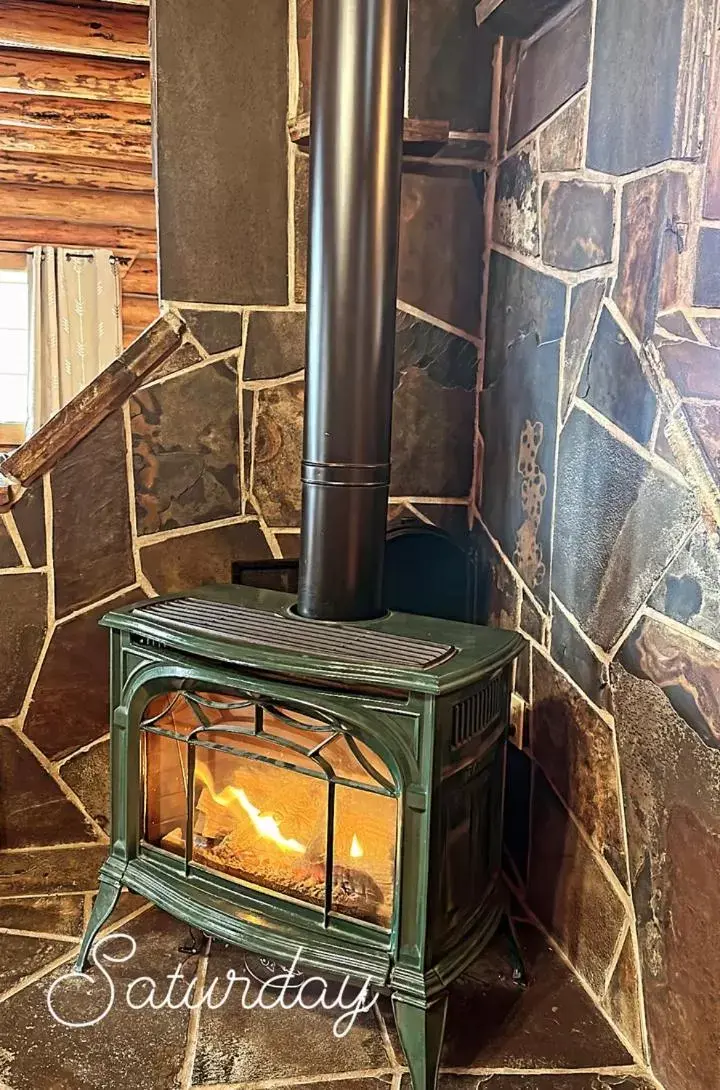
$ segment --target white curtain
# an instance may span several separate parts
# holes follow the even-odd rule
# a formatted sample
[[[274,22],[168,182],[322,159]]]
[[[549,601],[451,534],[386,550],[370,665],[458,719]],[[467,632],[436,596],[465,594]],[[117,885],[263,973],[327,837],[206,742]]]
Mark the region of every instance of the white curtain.
[[[69,401],[122,352],[122,335],[120,282],[117,266],[110,251],[54,248],[45,246],[33,248],[31,259],[31,327],[28,435],[36,430]]]

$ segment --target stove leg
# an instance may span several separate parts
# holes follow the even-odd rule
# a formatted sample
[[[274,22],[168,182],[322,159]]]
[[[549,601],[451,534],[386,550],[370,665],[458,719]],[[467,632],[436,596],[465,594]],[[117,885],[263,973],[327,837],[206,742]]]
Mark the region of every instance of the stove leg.
[[[448,1001],[446,993],[428,1007],[419,1006],[404,999],[398,995],[391,996],[396,1025],[411,1076],[412,1090],[435,1090],[444,1036]]]
[[[112,913],[117,903],[122,886],[101,877],[99,887],[74,968],[76,972],[83,972],[87,966],[89,954],[93,943],[98,933]]]

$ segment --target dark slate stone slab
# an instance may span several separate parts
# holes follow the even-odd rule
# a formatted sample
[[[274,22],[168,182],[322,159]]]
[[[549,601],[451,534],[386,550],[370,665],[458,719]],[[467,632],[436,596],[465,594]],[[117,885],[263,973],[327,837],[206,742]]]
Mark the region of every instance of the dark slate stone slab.
[[[313,0],[297,0],[297,29],[299,76],[299,89],[298,112],[309,112],[311,103],[311,77]]]
[[[577,407],[571,414],[561,436],[558,465],[553,590],[578,621],[593,642],[609,650],[645,600],[699,513],[692,494],[673,478],[661,472]]]
[[[269,526],[292,527],[299,526],[301,499],[300,468],[301,464],[304,393],[304,381],[295,381],[259,390],[257,397],[257,414],[253,460],[252,495],[257,501],[261,513]]]
[[[678,310],[660,316],[657,323],[660,329],[685,339],[698,340],[693,328],[690,324],[686,315],[682,311]]]
[[[139,392],[130,401],[132,427],[137,523],[140,535],[232,516],[239,513],[240,495],[238,472],[239,455],[238,390],[237,368],[231,363],[220,361]]]
[[[615,302],[641,341],[652,334],[658,311],[676,305],[678,263],[680,246],[679,224],[689,222],[687,175],[669,171],[635,180],[623,187],[618,275],[613,294]]]
[[[577,630],[560,609],[556,609],[552,618],[551,652],[553,658],[573,679],[598,707],[611,711],[611,696],[606,668]]]
[[[190,0],[160,0],[153,10],[153,37],[155,48],[156,161],[158,193],[161,297],[173,301],[230,304],[285,304],[287,300],[287,195],[288,7],[284,0],[249,0],[240,7],[231,0],[218,0],[209,7]],[[188,73],[202,73],[188,93]]]
[[[141,590],[135,589],[99,607],[70,620],[56,628],[43,662],[25,723],[25,733],[49,759],[58,760],[107,733],[109,721],[108,687],[109,667],[109,644],[107,633],[98,629],[98,621],[107,612],[122,605],[144,600],[145,596]]]
[[[142,548],[140,553],[143,572],[158,594],[166,594],[212,583],[230,583],[232,579],[232,562],[237,561],[252,561],[269,559],[271,555],[268,544],[257,522],[253,521],[241,524],[202,529],[189,534],[182,534]]]
[[[96,840],[96,836],[79,809],[68,800],[58,785],[43,768],[34,755],[11,728],[0,726],[0,850]]]
[[[495,382],[506,363],[509,349],[521,335],[532,333],[540,344],[551,341],[559,341],[564,332],[566,287],[559,280],[534,270],[497,252],[491,254],[487,330],[487,346],[484,371],[484,382],[487,387]]]
[[[160,379],[187,369],[198,364],[205,358],[193,343],[187,341],[179,346],[174,352],[151,371],[148,381],[142,385],[146,386]]]
[[[447,120],[453,130],[489,131],[490,123],[492,84],[492,59],[495,40],[494,33],[476,26],[473,5],[461,0],[438,0],[430,5],[422,0],[410,0],[409,64],[408,75],[408,111],[411,118]]]
[[[480,591],[479,616],[480,623],[509,630],[517,629],[520,613],[520,586],[509,567],[499,554],[481,523],[476,523],[471,530],[471,546],[478,559],[478,563],[483,575]]]
[[[622,882],[626,879],[626,865],[618,784],[614,754],[612,730],[582,696],[556,671],[548,660],[535,650],[533,659],[532,753],[551,783],[585,830],[597,851],[605,858]]]
[[[697,403],[686,403],[685,413],[691,433],[696,440],[701,451],[709,474],[714,486],[720,485],[720,402],[707,404]]]
[[[535,639],[538,643],[542,644],[544,639],[545,619],[543,615],[537,608],[527,593],[523,593],[521,605],[520,622],[521,629],[528,635]]]
[[[107,832],[110,826],[110,797],[109,764],[110,758],[109,741],[105,740],[62,763],[60,771],[62,778],[80,799],[90,816]]]
[[[573,287],[571,293],[569,316],[567,324],[561,386],[562,418],[566,417],[583,369],[598,315],[609,281],[602,279],[583,282]]]
[[[720,973],[720,944],[709,940],[704,922],[717,912],[720,865],[720,753],[707,747],[675,712],[662,692],[652,682],[635,679],[619,666],[613,668],[614,701],[630,855],[633,896],[636,911],[650,1046],[654,1074],[664,1085],[712,1090],[720,1084],[720,1029],[714,1015],[717,1002],[714,983]]]
[[[373,1012],[360,1015],[354,1026],[344,1038],[335,1038],[332,1027],[338,1011],[320,1009],[304,1010],[298,1005],[286,1010],[280,1008],[244,1010],[240,1002],[241,989],[234,989],[225,1005],[214,1011],[203,1010],[192,1080],[195,1084],[249,1082],[270,1078],[291,1081],[326,1074],[385,1068],[389,1062]],[[214,941],[209,963],[209,979],[218,976],[222,982],[230,969],[245,977],[243,951]],[[256,999],[258,989],[255,985],[248,994]]]
[[[549,603],[550,556],[560,354],[559,341],[538,344],[537,333],[531,332],[514,340],[507,353],[507,362],[498,379],[481,393],[479,423],[484,443],[484,486],[481,507],[484,522],[535,596],[547,607]]]
[[[138,947],[133,958],[105,965],[116,987],[116,1000],[101,1023],[84,1028],[69,1029],[61,1025],[49,1011],[46,997],[49,984],[70,972],[69,962],[4,1002],[0,1030],[0,1049],[4,1059],[3,1075],[10,1080],[14,1090],[67,1090],[116,1086],[128,1090],[173,1090],[182,1066],[190,1012],[184,1007],[154,1009],[148,1005],[133,1010],[125,1001],[130,983],[140,977],[149,977],[158,982],[157,1002],[166,995],[169,978],[180,965],[179,981],[172,996],[182,996],[197,972],[198,959],[178,952],[187,941],[187,926],[152,908],[122,928],[135,939]],[[53,992],[54,1007],[66,1020],[89,1021],[98,1016],[108,999],[106,983],[99,984],[96,971],[94,977],[82,976],[64,982]],[[107,948],[107,954],[121,956],[130,952],[128,939],[116,938]],[[148,995],[148,987],[133,989],[136,1002]],[[62,954],[73,950],[64,942]]]
[[[448,1068],[470,1068],[483,1070],[488,1073],[494,1069],[551,1070],[623,1065],[630,1062],[630,1056],[576,977],[534,926],[518,921],[518,934],[531,981],[529,989],[519,989],[512,981],[508,966],[506,945],[500,934],[451,988],[442,1065]],[[542,1075],[531,1075],[527,1084],[518,1083],[522,1090],[557,1090],[556,1075],[551,1076],[545,1089]],[[478,1086],[478,1073],[472,1077]],[[490,1087],[498,1076],[487,1082]]]
[[[22,562],[5,523],[4,519],[0,518],[0,568],[5,569],[10,569],[22,566]]]
[[[655,444],[655,453],[675,468],[679,468],[666,434],[666,429],[668,425],[668,415],[662,410],[660,416]]]
[[[657,412],[657,399],[646,378],[634,348],[607,309],[603,308],[597,329],[578,388],[578,396],[602,413],[641,444],[649,444]]]
[[[70,947],[64,941],[45,938],[3,934],[0,933],[0,994],[10,990],[31,974],[40,971],[58,958],[68,953]]]
[[[710,401],[720,401],[720,350],[713,347],[686,340],[682,341],[665,342],[660,348],[660,354],[666,374],[681,396],[698,398]]]
[[[477,377],[477,349],[474,344],[403,312],[398,312],[397,323],[390,492],[394,496],[467,497],[472,481],[474,444],[475,392]]]
[[[294,297],[296,302],[301,303],[306,302],[307,294],[307,275],[309,208],[309,157],[297,151],[295,161],[295,188],[294,211],[295,247],[295,274]]]
[[[467,547],[467,538],[469,533],[468,522],[468,508],[464,505],[445,503],[419,503],[414,505],[419,514],[436,526],[441,528],[453,537],[457,543]]]
[[[509,146],[516,143],[550,116],[579,91],[587,83],[590,55],[591,15],[590,4],[586,2],[558,25],[554,26],[524,49],[517,71],[509,133]],[[558,57],[562,57],[562,64],[558,63]]]
[[[716,651],[695,640],[691,633],[669,627],[652,618],[645,618],[639,622],[620,649],[619,658],[625,668],[637,676],[652,681],[663,690],[673,707],[710,747],[720,748],[720,657]]]
[[[532,660],[534,652],[530,644],[527,644],[519,656],[516,662],[515,685],[515,693],[523,699],[528,705],[532,702],[532,684],[531,680]],[[523,740],[525,748],[530,748],[530,742],[531,724],[529,716],[528,721],[525,725],[525,735]]]
[[[625,908],[604,872],[540,769],[535,768],[532,825],[532,839],[528,893],[529,904],[541,921],[571,955],[573,964],[598,995],[604,991],[605,978],[627,919]]]
[[[481,24],[497,33],[517,38],[529,37],[541,28],[543,24],[560,13],[564,7],[568,7],[570,0],[538,0],[530,6],[525,0],[504,0],[500,3],[483,4],[482,1],[476,4],[477,18],[483,20]],[[489,6],[494,6],[492,11],[488,16],[484,9]]]
[[[62,617],[135,582],[135,570],[132,549],[124,421],[119,411],[107,418],[54,467],[50,475],[53,504],[53,551],[55,578],[55,604],[57,617]]]
[[[609,1076],[588,1071],[584,1073],[570,1074],[560,1073],[533,1075],[514,1074],[506,1075],[491,1075],[483,1077],[482,1090],[598,1090],[598,1084],[604,1080],[609,1090],[654,1090],[655,1084],[644,1078],[631,1075],[625,1076],[619,1073]],[[441,1073],[438,1085],[441,1090],[477,1090],[478,1084],[477,1076],[469,1076],[446,1074]],[[402,1090],[410,1090],[408,1077],[403,1075]]]
[[[433,167],[413,168],[406,163],[402,185],[398,297],[405,302],[472,335],[479,332],[484,273],[485,224],[483,203],[486,177],[483,171]]]
[[[720,307],[720,229],[701,227],[699,235],[699,250],[696,271],[696,278],[693,298],[696,305],[704,307]]]
[[[635,952],[631,931],[626,938],[614,972],[609,984],[604,1004],[604,1008],[629,1041],[634,1045],[638,1054],[642,1054],[643,1042],[641,1001],[638,959]]]
[[[622,0],[604,0],[597,10],[593,66],[593,83],[590,107],[587,158],[588,167],[613,174],[624,174],[673,157],[676,96],[682,47],[685,0],[645,0],[629,5]],[[652,64],[640,59],[649,57],[651,49]],[[648,35],[650,24],[652,43],[650,47]]]
[[[244,364],[244,381],[253,381],[283,377],[303,370],[305,362],[305,338],[306,318],[304,312],[258,311],[250,314]]]
[[[587,107],[587,94],[583,93],[561,111],[540,133],[539,143],[540,168],[544,172],[579,170],[583,166],[585,122]]]
[[[706,111],[705,118],[707,128],[706,143],[707,148],[702,213],[706,220],[720,220],[720,112],[717,107],[720,100],[720,76],[716,65],[710,87],[703,105]]]
[[[284,559],[297,559],[300,554],[300,535],[296,533],[277,533],[276,539]]]
[[[522,43],[515,39],[504,37],[500,45],[501,87],[500,92],[499,113],[498,154],[503,155],[507,152],[510,140],[509,134],[511,121],[516,77],[522,50]]]
[[[528,149],[524,149],[504,160],[498,168],[495,194],[495,204],[493,222],[493,240],[509,248],[531,256],[538,256],[540,247],[539,230],[539,192],[537,155],[534,144]]]
[[[651,598],[650,605],[659,612],[703,634],[720,640],[720,545],[717,534],[701,526],[678,555]]]
[[[84,898],[80,896],[69,896],[51,896],[32,898],[0,899],[0,927],[24,931],[44,932],[77,937],[81,937],[84,923]]]
[[[39,479],[32,484],[13,508],[13,516],[30,561],[32,567],[40,567],[45,565],[47,561],[47,553],[45,529],[44,500],[44,489],[43,480]]]
[[[0,718],[12,718],[20,713],[30,681],[41,651],[47,627],[47,580],[45,575],[40,573],[18,573],[0,576],[0,614],[2,618],[3,650],[2,683],[0,687]]]
[[[515,867],[516,872],[524,888],[526,882],[530,844],[530,813],[532,766],[530,757],[515,745],[508,746],[507,756],[504,819],[504,841],[505,847]]]
[[[223,353],[242,346],[242,314],[238,312],[214,310],[201,310],[183,309],[181,313],[191,333],[209,355]]]
[[[88,844],[82,847],[57,847],[46,850],[35,850],[0,853],[0,898],[41,894],[77,893],[91,892],[97,889],[99,868],[108,856],[107,844],[97,845]]]
[[[697,316],[695,319],[698,325],[708,340],[710,344],[716,347],[720,347],[720,318]]]
[[[543,259],[547,265],[568,270],[582,270],[605,264],[611,260],[614,223],[614,194],[611,186],[578,181],[548,181],[542,187]]]

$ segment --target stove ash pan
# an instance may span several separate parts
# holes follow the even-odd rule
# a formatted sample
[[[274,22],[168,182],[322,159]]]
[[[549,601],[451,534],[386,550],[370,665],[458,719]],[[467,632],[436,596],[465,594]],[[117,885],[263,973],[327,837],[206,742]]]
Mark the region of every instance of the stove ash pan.
[[[392,994],[397,1024],[416,1090],[435,1084],[450,982],[474,960],[496,930],[506,908],[500,879],[504,772],[512,663],[524,644],[516,634],[403,614],[350,625],[300,621],[291,613],[292,597],[248,587],[211,588],[113,612],[102,621],[111,630],[112,846],[77,964],[85,966],[91,944],[125,886],[204,932],[287,964],[302,946],[302,964],[330,976],[358,975]]]

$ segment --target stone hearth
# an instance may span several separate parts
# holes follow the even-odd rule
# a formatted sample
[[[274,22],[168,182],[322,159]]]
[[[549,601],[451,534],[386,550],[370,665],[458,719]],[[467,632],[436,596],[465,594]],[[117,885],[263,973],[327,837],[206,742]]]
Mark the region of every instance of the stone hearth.
[[[53,1020],[46,1002],[49,985],[70,970],[91,896],[82,891],[84,849],[76,849],[76,885],[36,895],[24,884],[24,896],[0,896],[0,1085],[6,1090],[94,1090],[113,1085],[129,1090],[188,1090],[198,1088],[333,1086],[340,1090],[379,1090],[409,1086],[388,1002],[381,999],[376,1010],[360,1016],[346,1037],[337,1040],[332,1033],[333,1013],[298,1010],[243,1011],[239,995],[217,1011],[129,1010],[123,1001],[128,982],[144,974],[159,980],[159,997],[166,995],[165,979],[182,963],[182,980],[224,978],[229,969],[245,974],[242,950],[204,941],[201,956],[181,951],[193,944],[187,927],[135,897],[125,893],[108,928],[134,937],[138,949],[132,961],[112,968],[119,1001],[100,1025],[83,1029],[65,1028]],[[488,1086],[493,1090],[596,1090],[600,1085],[618,1090],[650,1090],[651,1086],[575,976],[532,923],[522,918],[518,927],[534,985],[523,992],[510,981],[502,940],[454,987],[451,997],[441,1083],[443,1090]],[[94,985],[70,983],[72,1020],[95,1018],[108,998],[97,969],[91,969]],[[53,997],[58,1014],[66,1013],[60,988]],[[5,891],[14,893],[12,879],[4,879]]]

